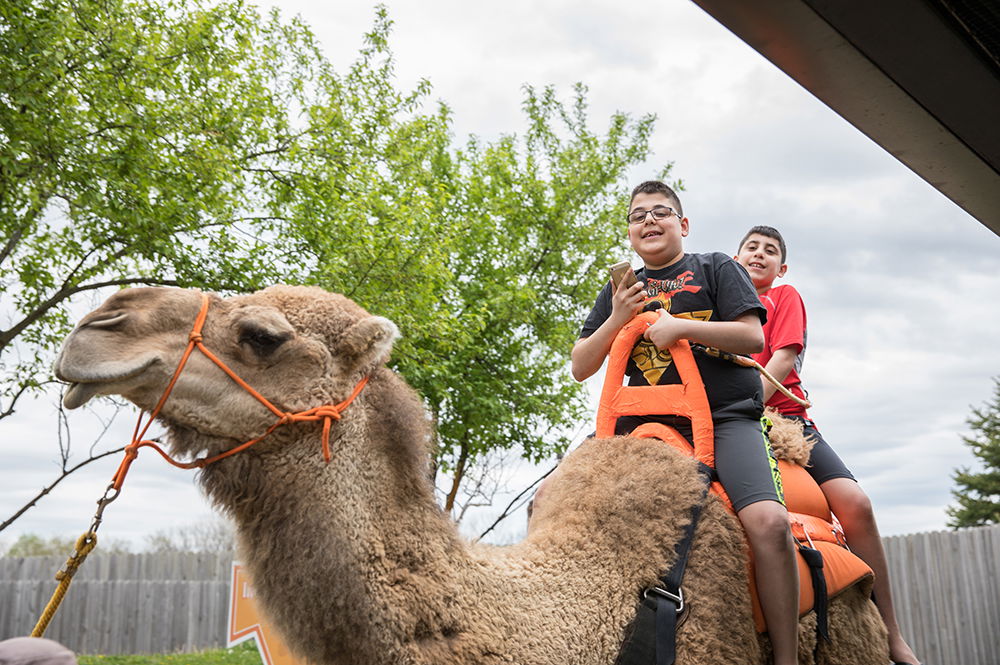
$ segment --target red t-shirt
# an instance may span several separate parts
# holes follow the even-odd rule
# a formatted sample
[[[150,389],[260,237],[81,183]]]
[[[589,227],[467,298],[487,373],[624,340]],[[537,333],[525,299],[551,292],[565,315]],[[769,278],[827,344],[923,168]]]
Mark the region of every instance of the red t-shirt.
[[[805,307],[801,297],[794,287],[786,284],[771,288],[759,297],[767,312],[767,320],[763,327],[765,339],[765,349],[752,357],[765,368],[775,351],[787,347],[795,347],[797,354],[793,368],[781,383],[794,394],[805,400],[806,394],[801,385],[800,373],[805,353],[807,336]],[[801,406],[778,391],[768,400],[767,405],[786,415],[806,416],[806,410]]]

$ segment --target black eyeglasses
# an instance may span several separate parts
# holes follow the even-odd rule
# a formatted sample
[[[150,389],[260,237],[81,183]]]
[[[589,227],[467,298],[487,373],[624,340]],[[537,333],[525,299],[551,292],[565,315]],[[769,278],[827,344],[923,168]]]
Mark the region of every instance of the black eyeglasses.
[[[639,224],[644,222],[648,214],[651,214],[655,220],[661,220],[675,214],[680,220],[680,216],[676,211],[669,207],[665,206],[656,206],[650,210],[637,210],[630,213],[626,216],[629,224]]]

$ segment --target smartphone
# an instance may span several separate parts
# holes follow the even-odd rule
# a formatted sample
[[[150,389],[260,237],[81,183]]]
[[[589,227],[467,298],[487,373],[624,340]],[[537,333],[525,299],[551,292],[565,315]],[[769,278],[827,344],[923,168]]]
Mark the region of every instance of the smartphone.
[[[624,261],[614,265],[609,268],[611,279],[616,290],[623,279],[627,287],[637,282],[635,274],[629,262]]]

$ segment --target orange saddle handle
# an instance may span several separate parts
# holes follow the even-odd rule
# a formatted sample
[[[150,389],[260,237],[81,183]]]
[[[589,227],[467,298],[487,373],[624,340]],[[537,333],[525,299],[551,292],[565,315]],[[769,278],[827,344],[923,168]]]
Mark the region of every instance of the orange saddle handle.
[[[623,386],[626,367],[633,348],[649,326],[656,322],[659,316],[656,312],[644,312],[636,316],[620,330],[611,347],[597,416],[596,435],[601,438],[614,436],[617,417],[629,415],[674,415],[688,418],[691,422],[694,446],[694,457],[714,469],[714,431],[711,411],[702,380],[687,340],[679,340],[668,348],[681,380],[679,384],[644,386]],[[663,425],[646,424],[632,433],[636,436],[669,437],[668,443],[680,446],[682,450],[690,451],[691,444],[672,428]]]

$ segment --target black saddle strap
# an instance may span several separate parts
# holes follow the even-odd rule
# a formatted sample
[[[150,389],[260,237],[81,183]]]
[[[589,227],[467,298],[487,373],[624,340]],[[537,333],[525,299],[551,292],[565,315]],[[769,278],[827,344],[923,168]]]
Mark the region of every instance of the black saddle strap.
[[[676,558],[671,568],[662,575],[658,586],[645,589],[637,609],[637,615],[616,661],[616,665],[648,665],[653,662],[657,665],[673,665],[676,659],[676,634],[678,618],[685,607],[683,593],[681,586],[694,535],[707,495],[709,485],[715,477],[715,470],[699,462],[701,474],[705,481],[698,499],[690,511],[691,519],[675,549]]]
[[[798,543],[798,549],[808,566],[814,593],[814,609],[816,616],[816,641],[814,649],[814,658],[819,649],[822,639],[829,643],[830,639],[828,628],[828,606],[827,587],[825,579],[823,559],[821,552],[802,543]]]
[[[660,585],[643,591],[636,614],[614,665],[673,665],[676,659],[676,633],[678,619],[685,606],[681,584],[697,524],[700,518],[710,483],[717,478],[715,470],[699,462],[700,471],[705,483],[698,501],[691,509],[691,519],[681,539],[675,547],[676,559],[672,567],[660,577]],[[814,608],[816,615],[816,640],[814,655],[819,651],[821,641],[831,642],[828,627],[828,600],[822,553],[818,550],[801,543],[797,543],[799,550],[808,566],[814,593]]]

